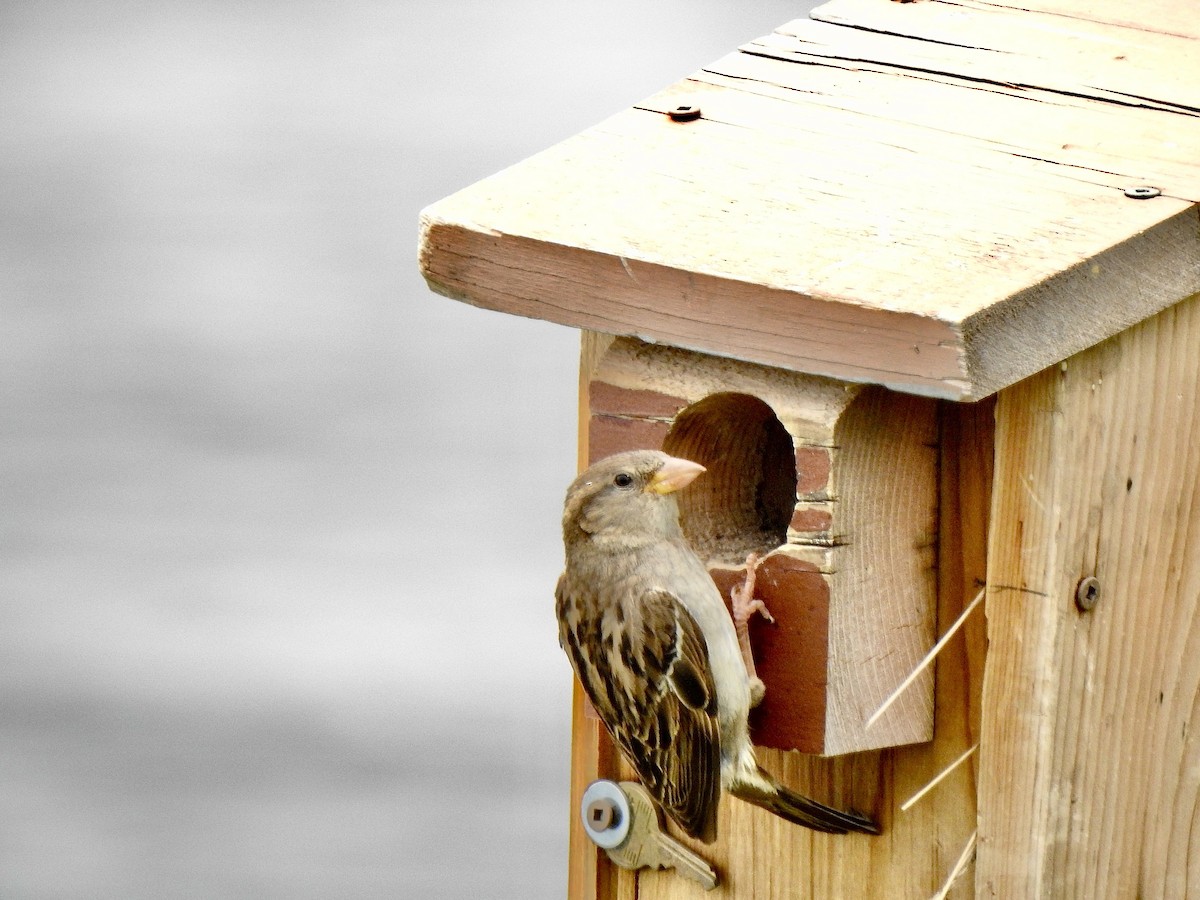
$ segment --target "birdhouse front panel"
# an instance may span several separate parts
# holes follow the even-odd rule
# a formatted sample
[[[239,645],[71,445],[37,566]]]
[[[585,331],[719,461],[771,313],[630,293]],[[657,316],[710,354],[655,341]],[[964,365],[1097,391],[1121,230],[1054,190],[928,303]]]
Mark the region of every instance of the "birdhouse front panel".
[[[936,593],[937,423],[935,401],[619,338],[589,335],[588,457],[591,462],[627,449],[654,448],[701,463],[708,470],[678,499],[684,532],[726,597],[745,580],[747,557],[758,556],[756,594],[775,620],[752,618],[749,635],[767,692],[752,717],[753,740],[762,746],[830,755],[926,741],[932,738],[932,673],[927,672],[870,728],[866,720],[917,665],[934,640]]]

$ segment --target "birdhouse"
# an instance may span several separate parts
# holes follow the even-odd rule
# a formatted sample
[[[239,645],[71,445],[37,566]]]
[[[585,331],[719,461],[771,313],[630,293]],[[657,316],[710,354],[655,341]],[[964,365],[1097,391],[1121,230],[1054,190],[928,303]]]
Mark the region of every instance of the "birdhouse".
[[[480,306],[581,328],[581,462],[644,446],[700,461],[709,471],[679,496],[683,530],[724,593],[741,581],[748,554],[759,555],[758,592],[776,621],[754,620],[750,636],[767,694],[750,721],[761,762],[798,791],[877,816],[883,835],[826,836],[797,828],[737,801],[723,801],[715,845],[690,844],[721,873],[720,897],[1200,897],[1192,836],[1200,826],[1200,206],[1200,17],[1180,0],[1132,6],[1111,0],[972,3],[834,0],[574,137],[425,210],[419,263],[434,291]],[[570,860],[571,898],[696,897],[702,887],[667,871],[616,867],[573,822]],[[573,721],[573,804],[592,780],[631,777],[577,690]]]

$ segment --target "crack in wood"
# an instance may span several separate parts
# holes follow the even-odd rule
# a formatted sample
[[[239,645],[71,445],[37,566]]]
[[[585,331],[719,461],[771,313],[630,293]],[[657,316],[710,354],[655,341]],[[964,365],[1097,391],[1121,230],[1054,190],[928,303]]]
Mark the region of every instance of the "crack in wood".
[[[1015,585],[989,585],[988,589],[993,592],[1004,591],[1009,591],[1034,595],[1043,598],[1047,598],[1051,595],[1046,592]]]
[[[817,7],[810,15],[813,20],[827,24],[859,31],[935,45],[1011,55],[1010,51],[978,45],[960,43],[942,40],[917,34],[906,34],[856,23],[852,23],[832,18],[822,18],[819,14],[821,7]]]
[[[1154,98],[1136,94],[1114,90],[1109,92],[1116,94],[1127,96],[1134,99],[1141,100],[1154,104],[1161,104],[1161,106],[1152,106],[1147,108],[1158,109],[1164,107],[1172,107],[1164,110],[1192,116],[1200,116],[1200,106],[1194,106],[1183,104],[1174,103],[1173,101],[1159,100]]]
[[[762,47],[749,48],[756,45],[746,45],[738,50],[747,55],[777,60],[781,62],[817,66],[834,62],[877,67],[877,74],[908,73],[935,77],[929,80],[953,79],[966,85],[989,85],[1014,91],[1039,91],[1055,96],[1068,97],[1109,104],[1120,107],[1147,109],[1183,115],[1198,115],[1200,110],[1174,103],[1093,87],[1097,94],[1022,82],[1009,82],[950,70],[903,64],[864,57],[805,53],[801,51],[775,51]],[[889,32],[875,32],[910,40],[908,36]],[[872,31],[852,25],[838,25],[855,30]],[[810,56],[815,62],[796,58],[801,54]],[[1119,99],[1121,95],[1129,97],[1128,101]],[[998,91],[1005,94],[1009,91]]]

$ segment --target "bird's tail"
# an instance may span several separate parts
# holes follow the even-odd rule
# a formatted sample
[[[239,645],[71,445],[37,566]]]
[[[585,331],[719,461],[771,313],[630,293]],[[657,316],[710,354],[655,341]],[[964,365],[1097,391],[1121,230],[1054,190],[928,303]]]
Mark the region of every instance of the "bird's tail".
[[[729,792],[739,798],[765,809],[793,823],[826,833],[843,834],[851,831],[879,835],[879,828],[872,820],[856,812],[842,812],[796,793],[781,785],[768,772],[757,766],[757,771],[744,775],[730,785]]]

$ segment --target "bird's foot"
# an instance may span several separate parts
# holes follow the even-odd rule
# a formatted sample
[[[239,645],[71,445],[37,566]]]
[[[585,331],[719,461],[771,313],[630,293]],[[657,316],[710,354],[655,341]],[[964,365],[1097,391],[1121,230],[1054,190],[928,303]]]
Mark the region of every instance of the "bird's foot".
[[[756,553],[750,553],[744,565],[746,574],[741,584],[731,589],[731,597],[734,623],[741,630],[747,629],[750,618],[755,614],[759,614],[769,622],[774,623],[774,619],[763,601],[755,596],[757,569],[761,562],[761,557]]]
[[[755,597],[756,575],[761,558],[757,553],[749,553],[745,565],[746,574],[742,583],[731,590],[730,594],[734,624],[750,683],[751,697],[751,705],[756,706],[760,703],[765,693],[765,685],[757,676],[749,637],[748,624],[751,617],[757,613],[771,623],[775,621],[763,601]]]

